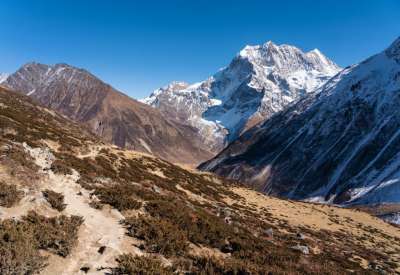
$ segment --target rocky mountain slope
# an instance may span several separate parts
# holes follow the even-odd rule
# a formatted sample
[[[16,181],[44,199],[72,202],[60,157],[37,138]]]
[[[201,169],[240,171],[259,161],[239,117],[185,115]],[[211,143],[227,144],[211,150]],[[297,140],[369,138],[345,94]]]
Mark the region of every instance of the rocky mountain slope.
[[[281,200],[263,195],[234,183],[225,181],[210,174],[189,171],[154,157],[108,145],[63,116],[36,104],[30,98],[0,87],[0,274],[199,274],[203,272],[210,274],[298,274],[390,274],[400,271],[400,230],[364,212],[328,206]]]
[[[128,148],[156,155],[170,161],[189,164],[195,164],[212,156],[197,137],[197,131],[192,128],[167,119],[157,110],[130,98],[106,84],[88,72],[65,64],[59,64],[52,66],[35,63],[28,63],[7,78],[3,85],[24,93],[37,100],[42,104],[63,114],[75,121],[85,124],[95,133],[100,136],[106,141],[111,142],[123,148]]]
[[[394,203],[400,203],[399,159],[400,145],[400,111],[400,38],[386,50],[358,64],[345,69],[329,81],[315,93],[296,103],[264,123],[248,131],[212,160],[202,165],[202,169],[235,179],[246,181],[266,193],[288,198],[347,205]]]
[[[205,81],[191,85],[180,82],[174,82],[153,92],[150,96],[142,101],[158,109],[169,117],[197,128],[205,143],[216,151],[220,151],[229,142],[235,139],[245,130],[281,110],[287,105],[317,88],[340,70],[338,66],[326,57],[317,49],[305,53],[293,46],[287,45],[276,45],[270,41],[262,45],[254,46],[246,46],[232,61],[229,65]]]

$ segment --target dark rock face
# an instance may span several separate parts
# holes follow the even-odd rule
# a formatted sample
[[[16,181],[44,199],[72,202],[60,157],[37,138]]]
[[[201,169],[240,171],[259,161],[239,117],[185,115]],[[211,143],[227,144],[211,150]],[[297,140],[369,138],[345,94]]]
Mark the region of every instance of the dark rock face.
[[[211,171],[224,176],[245,181],[266,193],[284,197],[342,204],[361,204],[391,202],[400,202],[400,82],[399,78],[400,68],[396,53],[399,43],[395,41],[389,49],[359,64],[346,69],[326,83],[322,88],[279,113],[264,123],[249,130],[213,159],[201,165],[201,169]]]
[[[53,109],[78,122],[85,124],[95,133],[100,136],[106,141],[114,143],[118,146],[153,154],[170,161],[188,164],[195,164],[212,157],[211,153],[201,144],[196,131],[192,128],[167,119],[157,110],[130,98],[106,84],[85,70],[72,67],[65,64],[50,66],[30,62],[8,77],[4,85],[33,97],[45,106]]]

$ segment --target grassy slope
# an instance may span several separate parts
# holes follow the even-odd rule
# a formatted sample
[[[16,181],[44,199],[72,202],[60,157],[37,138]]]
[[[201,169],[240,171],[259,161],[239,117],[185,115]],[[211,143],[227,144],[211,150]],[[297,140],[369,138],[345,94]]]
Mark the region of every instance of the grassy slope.
[[[25,197],[11,207],[0,207],[2,220],[15,216],[19,220],[31,210],[35,210],[40,214],[58,217],[64,214],[69,216],[77,211],[75,204],[82,205],[82,215],[88,214],[78,234],[78,243],[71,253],[62,257],[50,253],[47,261],[49,267],[39,267],[45,274],[57,271],[55,266],[77,266],[69,269],[72,275],[82,267],[88,267],[90,272],[95,273],[100,264],[106,264],[115,274],[132,273],[153,269],[154,273],[169,274],[174,271],[189,271],[198,274],[202,269],[207,274],[220,273],[239,274],[307,274],[311,273],[340,274],[355,272],[360,274],[377,273],[382,270],[392,273],[399,271],[400,249],[400,230],[360,211],[275,199],[204,173],[190,171],[153,157],[135,152],[121,150],[103,143],[68,120],[31,102],[27,98],[0,88],[0,163],[0,173],[1,179],[25,192]],[[96,234],[96,224],[91,224],[90,216],[102,214],[105,222],[112,213],[114,224],[120,216],[125,236],[116,243],[95,241],[88,237]],[[43,190],[50,189],[65,196],[66,209],[59,212],[51,208],[43,197]],[[297,245],[307,246],[311,252],[305,255],[291,248]],[[48,151],[33,148],[47,148],[53,159],[47,164],[43,154]],[[153,255],[157,258],[136,258],[143,255]],[[97,252],[102,245],[106,247],[104,253]],[[23,146],[24,141],[29,145],[30,151]],[[81,245],[83,241],[88,242],[86,246]],[[58,182],[53,185],[51,180]]]

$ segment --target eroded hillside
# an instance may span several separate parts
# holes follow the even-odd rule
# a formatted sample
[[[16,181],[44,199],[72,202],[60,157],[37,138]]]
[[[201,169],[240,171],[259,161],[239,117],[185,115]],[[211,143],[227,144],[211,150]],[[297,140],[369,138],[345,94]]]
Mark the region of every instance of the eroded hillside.
[[[348,273],[367,274],[400,272],[400,230],[363,212],[322,205],[302,203],[271,198],[231,182],[225,181],[210,174],[190,171],[151,156],[131,151],[122,150],[101,142],[62,116],[34,104],[26,97],[4,89],[0,89],[0,274],[80,274],[173,274],[297,274],[344,274]]]
[[[36,63],[28,63],[6,78],[2,85],[32,97],[41,104],[66,116],[71,119],[84,125],[105,141],[112,143],[122,148],[149,153],[172,162],[195,165],[212,157],[216,152],[209,152],[207,147],[202,145],[195,129],[181,124],[171,120],[157,110],[137,101],[118,91],[87,71],[65,64],[57,64],[52,66]]]

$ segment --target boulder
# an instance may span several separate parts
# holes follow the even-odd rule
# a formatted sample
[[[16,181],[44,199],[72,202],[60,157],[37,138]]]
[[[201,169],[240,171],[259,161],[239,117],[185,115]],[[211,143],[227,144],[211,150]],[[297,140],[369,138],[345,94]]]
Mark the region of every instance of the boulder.
[[[308,246],[302,245],[298,245],[290,247],[294,250],[300,251],[302,253],[307,255],[310,252]]]

